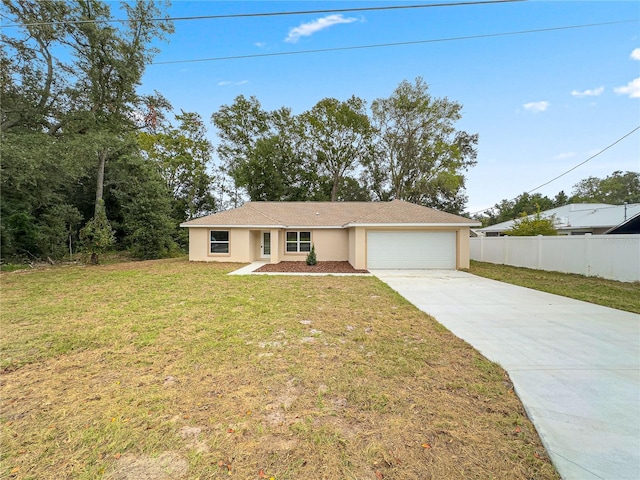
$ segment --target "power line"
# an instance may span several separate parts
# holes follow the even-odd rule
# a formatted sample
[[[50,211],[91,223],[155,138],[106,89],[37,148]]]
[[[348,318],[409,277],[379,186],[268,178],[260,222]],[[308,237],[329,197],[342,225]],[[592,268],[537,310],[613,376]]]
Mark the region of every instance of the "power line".
[[[614,146],[632,134],[636,131],[640,129],[640,126],[638,126],[617,140],[595,154],[561,174],[531,190],[527,192],[528,194],[537,190],[549,184],[567,174],[581,166],[585,164],[594,158],[598,156]]]
[[[585,160],[559,175],[544,183],[524,193],[529,194],[549,184],[562,177],[600,155],[634,133],[640,129],[640,125],[639,125],[615,141],[593,155]],[[485,209],[470,213],[469,215],[473,215],[484,212],[495,207],[490,207]],[[518,199],[515,197],[507,201],[512,201]]]
[[[310,14],[359,12],[366,11],[380,11],[445,7],[508,3],[528,1],[529,0],[494,0],[478,1],[469,1],[412,5],[382,6],[384,7],[367,7],[317,10],[295,11],[252,13],[179,17],[155,18],[148,20],[152,22],[173,21],[183,21],[213,19],[222,19],[245,18],[299,15]],[[23,26],[39,26],[54,25],[62,23],[71,24],[98,23],[125,23],[131,21],[123,19],[113,19],[111,20],[81,20],[65,22],[35,22],[5,25],[3,28]]]
[[[149,65],[160,65],[201,62],[230,60],[295,55],[330,52],[377,48],[401,46],[456,41],[485,38],[489,38],[555,31],[611,25],[636,22],[640,21],[638,18],[634,20],[626,20],[587,24],[575,25],[509,32],[476,35],[412,41],[376,44],[318,49],[304,50],[289,52],[282,52],[266,53],[195,59],[153,62]]]

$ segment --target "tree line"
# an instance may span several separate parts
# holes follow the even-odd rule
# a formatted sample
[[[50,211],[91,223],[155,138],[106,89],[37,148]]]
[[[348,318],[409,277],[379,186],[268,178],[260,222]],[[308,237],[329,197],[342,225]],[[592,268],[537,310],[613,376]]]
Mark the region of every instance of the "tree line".
[[[460,215],[466,203],[465,174],[476,162],[478,136],[455,128],[463,107],[455,101],[431,96],[423,78],[401,82],[389,96],[368,102],[355,96],[345,100],[325,98],[297,116],[287,106],[267,112],[256,97],[239,96],[213,113],[210,120],[218,137],[215,147],[207,136],[207,124],[199,114],[175,109],[159,92],[142,96],[138,91],[144,70],[158,52],[156,45],[174,32],[172,22],[156,20],[165,17],[167,4],[160,0],[139,0],[121,4],[127,21],[112,23],[109,4],[94,0],[75,0],[67,2],[2,0],[1,15],[17,27],[3,28],[0,34],[0,254],[2,258],[60,258],[84,249],[94,259],[107,248],[127,250],[137,259],[158,258],[182,251],[187,243],[186,230],[179,227],[180,222],[238,205],[244,201],[360,201],[401,199]],[[482,218],[492,222],[530,206],[531,198],[513,205],[505,201]],[[585,180],[585,193],[601,187]],[[533,198],[544,210],[543,198]]]
[[[257,98],[240,96],[230,105],[224,105],[211,117],[219,138],[217,152],[225,170],[239,189],[252,201],[360,201],[400,199],[453,213],[461,213],[467,200],[465,193],[465,172],[476,163],[478,135],[456,129],[455,123],[461,118],[462,105],[446,98],[431,97],[425,80],[418,78],[414,82],[402,81],[389,97],[373,101],[369,110],[365,101],[355,96],[343,101],[333,98],[324,98],[307,111],[295,116],[287,106],[274,111],[265,111]]]

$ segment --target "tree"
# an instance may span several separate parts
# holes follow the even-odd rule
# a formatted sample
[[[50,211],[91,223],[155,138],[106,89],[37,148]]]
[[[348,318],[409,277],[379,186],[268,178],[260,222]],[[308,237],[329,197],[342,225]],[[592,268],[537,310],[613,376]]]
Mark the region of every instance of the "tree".
[[[54,57],[54,51],[65,39],[67,32],[65,28],[57,28],[70,14],[70,6],[65,2],[13,2],[9,0],[2,0],[2,16],[22,25],[17,35],[7,35],[8,29],[3,29],[0,35],[0,84],[2,101],[0,105],[1,118],[0,129],[5,133],[12,130],[53,133],[57,128],[57,114],[69,98],[68,88],[70,84],[68,78],[69,66]]]
[[[332,186],[330,200],[337,201],[339,196],[339,188],[346,174],[354,170],[356,166],[366,163],[372,151],[372,140],[374,132],[367,114],[365,102],[360,98],[353,96],[347,100],[342,102],[334,98],[326,98],[320,101],[309,111],[302,115],[306,130],[306,143],[308,150],[320,173],[329,177]]]
[[[1,228],[3,257],[25,254],[37,256],[62,256],[77,235],[79,225],[88,218],[97,216],[103,199],[108,203],[106,211],[109,215],[121,215],[112,209],[112,196],[105,189],[114,182],[105,177],[106,166],[111,160],[121,167],[139,155],[133,134],[144,125],[140,113],[155,99],[139,95],[136,91],[145,67],[156,52],[153,42],[172,31],[172,22],[151,20],[161,16],[163,2],[137,0],[123,5],[128,21],[109,24],[111,17],[108,5],[96,0],[78,0],[67,2],[28,1],[18,2],[3,0],[2,13],[7,20],[20,26],[14,30],[3,29],[0,48],[0,87],[2,91],[0,141],[3,147],[2,164]]]
[[[217,152],[229,175],[238,183],[242,166],[248,162],[256,147],[257,142],[267,136],[270,129],[268,114],[262,107],[257,98],[252,96],[248,99],[241,95],[235,98],[232,106],[224,105],[216,112],[212,114],[211,120],[217,130],[219,140]]]
[[[371,193],[367,187],[366,183],[360,183],[357,179],[350,176],[344,176],[340,181],[338,189],[338,196],[337,201],[351,202],[356,201],[362,201],[366,202],[372,200]],[[325,195],[327,199],[333,186],[333,182],[328,177],[324,183],[323,181],[324,187]]]
[[[45,257],[59,258],[69,251],[69,236],[73,243],[77,238],[77,229],[82,219],[81,213],[75,200],[75,191],[79,180],[86,172],[84,166],[74,160],[65,141],[40,132],[15,132],[9,133],[1,132],[2,155],[0,155],[0,168],[2,172],[0,176],[0,228],[2,233],[1,250],[2,257]]]
[[[461,212],[467,199],[464,194],[465,180],[464,173],[475,164],[478,135],[456,130],[455,124],[461,117],[462,105],[444,98],[435,98],[428,94],[428,85],[419,76],[413,84],[405,80],[394,91],[390,97],[375,100],[372,105],[373,124],[379,132],[376,144],[376,155],[366,163],[365,175],[370,186],[380,200],[400,199],[454,213]]]
[[[555,208],[560,207],[566,205],[570,203],[570,198],[566,195],[564,191],[562,190],[556,195],[552,201],[552,207]]]
[[[96,213],[103,194],[105,162],[119,152],[119,139],[123,131],[135,129],[135,113],[145,99],[136,92],[146,65],[158,50],[151,45],[153,41],[174,30],[170,21],[152,21],[163,13],[157,1],[138,0],[133,3],[122,3],[128,20],[120,24],[108,22],[111,18],[109,5],[95,0],[77,0],[73,2],[12,2],[4,0],[4,5],[16,23],[22,25],[22,36],[9,37],[3,34],[3,42],[10,51],[4,53],[0,66],[6,66],[9,74],[3,72],[2,78],[11,80],[6,88],[9,101],[7,107],[2,110],[2,131],[21,126],[38,130],[44,127],[49,134],[88,134],[84,143],[93,145],[97,167],[95,205]],[[65,51],[71,60],[62,61],[53,55],[59,51]]]
[[[225,170],[233,180],[236,187],[244,189],[252,201],[291,201],[322,200],[320,193],[320,180],[315,167],[310,161],[305,149],[304,138],[304,128],[300,118],[292,115],[290,109],[284,107],[272,112],[264,111],[255,96],[248,99],[239,95],[231,106],[224,105],[212,115],[212,121],[217,128],[220,141],[217,150],[218,154],[224,165]]]
[[[549,236],[553,236],[557,235],[554,217],[544,218],[542,216],[539,207],[536,214],[527,216],[524,212],[521,217],[515,221],[512,227],[504,232],[505,235],[514,236],[535,236],[540,235]]]
[[[92,0],[79,0],[72,10],[75,18],[82,23],[69,24],[70,45],[75,57],[74,66],[78,76],[73,108],[78,115],[72,115],[74,120],[79,120],[80,133],[89,132],[94,133],[90,139],[94,143],[97,162],[96,197],[96,208],[103,195],[105,162],[117,153],[119,146],[118,138],[123,132],[135,130],[135,113],[143,104],[143,97],[137,94],[136,88],[140,83],[144,69],[158,51],[152,44],[155,39],[160,38],[173,31],[172,23],[151,21],[162,13],[155,1],[137,0],[134,4],[122,3],[128,19],[121,30],[103,21],[110,19],[110,9],[108,5]],[[109,136],[109,145],[99,141]]]
[[[145,157],[156,164],[172,196],[172,216],[178,223],[205,215],[215,211],[215,201],[212,190],[213,179],[209,172],[213,165],[213,146],[206,136],[206,129],[200,115],[196,113],[183,111],[174,117],[179,123],[178,127],[171,125],[162,125],[154,131],[139,132],[138,141]]]
[[[475,217],[483,223],[483,227],[500,223],[507,221],[516,219],[526,214],[526,212],[536,211],[540,209],[544,211],[561,205],[556,205],[555,202],[539,193],[531,194],[525,192],[511,200],[504,199],[498,203],[491,209],[486,211],[483,216]],[[556,198],[562,201],[561,191]]]
[[[171,217],[172,198],[157,165],[146,160],[140,155],[134,154],[130,156],[117,157],[108,167],[109,189],[106,197],[107,209],[111,214],[116,232],[122,246],[130,251],[134,257],[142,259],[155,259],[167,256],[175,250],[175,238],[179,238],[184,229],[178,230],[178,223]]]
[[[574,203],[606,203],[611,204],[636,203],[640,202],[640,173],[629,171],[626,172],[616,171],[610,175],[603,179],[595,177],[589,177],[578,182],[573,188],[571,200]]]

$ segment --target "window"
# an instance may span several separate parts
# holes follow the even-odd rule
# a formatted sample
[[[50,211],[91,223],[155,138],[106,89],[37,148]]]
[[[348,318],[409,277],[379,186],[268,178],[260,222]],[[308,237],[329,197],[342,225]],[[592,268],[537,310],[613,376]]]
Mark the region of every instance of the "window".
[[[311,231],[287,231],[286,234],[286,252],[290,253],[305,252],[310,252],[311,248]]]
[[[210,253],[215,254],[229,254],[229,231],[215,231],[211,230],[210,233]]]

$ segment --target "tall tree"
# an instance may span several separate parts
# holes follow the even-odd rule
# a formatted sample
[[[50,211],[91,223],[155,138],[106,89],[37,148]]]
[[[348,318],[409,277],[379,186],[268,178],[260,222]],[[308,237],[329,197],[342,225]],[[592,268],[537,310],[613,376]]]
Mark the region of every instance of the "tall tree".
[[[413,83],[402,81],[390,97],[375,100],[372,105],[373,122],[379,133],[375,158],[366,165],[365,176],[379,200],[400,199],[455,213],[461,212],[467,199],[464,193],[465,181],[464,173],[476,163],[478,135],[455,129],[455,124],[461,117],[462,105],[446,98],[434,98],[428,92],[428,85],[419,76]]]
[[[292,115],[290,109],[285,107],[269,112],[265,111],[254,96],[248,99],[239,95],[231,106],[224,105],[212,115],[212,122],[217,128],[219,143],[217,151],[226,171],[233,180],[236,187],[243,189],[252,201],[299,201],[323,199],[316,167],[311,162],[306,150],[304,126],[300,117]]]
[[[89,133],[94,144],[97,163],[96,194],[96,209],[103,195],[105,163],[108,159],[118,153],[119,145],[118,139],[123,133],[136,130],[136,114],[142,107],[144,100],[137,92],[145,67],[158,51],[152,44],[155,39],[160,38],[173,31],[172,23],[152,21],[163,13],[156,1],[137,0],[131,4],[123,2],[122,7],[126,13],[128,21],[120,29],[114,24],[104,22],[111,18],[109,5],[93,0],[78,0],[72,9],[72,23],[67,23],[68,35],[68,45],[74,53],[74,69],[77,73],[77,81],[71,117],[79,123],[79,133]],[[110,142],[103,142],[104,137],[110,137]]]
[[[170,22],[151,20],[162,16],[163,2],[139,0],[121,4],[128,20],[122,23],[107,23],[111,18],[108,4],[94,0],[77,0],[66,2],[33,1],[15,2],[3,0],[1,14],[18,27],[14,29],[3,29],[0,48],[0,86],[2,95],[0,132],[3,151],[1,160],[3,194],[0,200],[2,209],[3,256],[10,254],[3,242],[20,248],[20,231],[29,219],[32,255],[43,255],[60,251],[66,240],[75,236],[80,215],[86,219],[96,212],[105,193],[105,166],[108,161],[137,154],[133,133],[142,125],[137,120],[148,98],[138,95],[137,90],[145,66],[156,52],[152,42],[173,30]],[[93,198],[87,201],[86,193],[90,191]],[[59,240],[46,239],[53,235],[59,236]]]
[[[178,229],[178,224],[171,216],[172,198],[157,164],[148,161],[136,153],[129,156],[120,156],[107,166],[107,178],[109,178],[109,191],[106,197],[107,209],[111,212],[112,222],[122,247],[126,248],[134,257],[142,259],[155,259],[169,255],[175,248],[175,239],[184,234],[184,229]]]
[[[320,173],[329,177],[332,186],[330,200],[337,201],[339,197],[339,189],[346,175],[351,172],[358,166],[367,162],[372,152],[372,141],[374,132],[366,111],[366,103],[360,98],[353,96],[347,100],[342,102],[334,98],[326,98],[320,101],[309,111],[302,115],[306,128],[306,140],[309,153],[319,168]]]
[[[239,172],[243,165],[249,161],[259,140],[265,138],[270,130],[269,121],[269,114],[264,110],[256,97],[247,98],[241,95],[235,98],[232,105],[224,105],[216,112],[212,114],[211,120],[217,130],[219,140],[217,150],[218,156],[224,164],[226,171],[239,184]]]
[[[31,131],[52,133],[57,129],[59,113],[69,98],[69,75],[71,71],[71,66],[55,57],[54,53],[66,38],[67,30],[62,27],[70,14],[70,5],[65,2],[50,2],[38,1],[13,2],[10,0],[2,0],[2,14],[18,27],[5,28],[0,31],[0,83],[2,102],[0,102],[0,130],[4,133],[12,131]]]
[[[595,177],[589,177],[578,182],[573,188],[571,201],[574,203],[582,202],[587,203],[606,203],[611,204],[636,203],[640,202],[640,173],[629,171],[623,173],[622,171],[616,171],[603,179]]]
[[[179,125],[160,125],[152,131],[142,131],[137,137],[145,157],[156,164],[172,196],[172,205],[173,217],[178,223],[215,211],[215,199],[212,191],[213,179],[211,172],[213,165],[213,146],[206,136],[206,128],[199,113],[182,111],[174,116]]]

